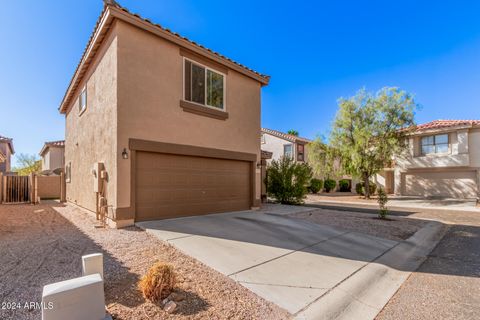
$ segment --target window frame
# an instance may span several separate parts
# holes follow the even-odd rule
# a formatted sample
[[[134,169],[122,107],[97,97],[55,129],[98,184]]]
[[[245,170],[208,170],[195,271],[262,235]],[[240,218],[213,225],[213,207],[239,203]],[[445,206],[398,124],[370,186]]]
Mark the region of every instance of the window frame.
[[[213,68],[206,66],[206,65],[191,59],[183,57],[182,78],[183,79],[182,84],[182,98],[183,100],[196,105],[209,108],[215,110],[225,112],[227,111],[227,104],[226,93],[227,79],[226,74]],[[188,61],[192,64],[195,64],[205,69],[205,89],[204,87],[205,93],[204,92],[205,99],[205,103],[203,104],[193,101],[186,99],[185,92],[185,71],[186,61]],[[223,79],[223,108],[220,108],[213,106],[207,104],[208,96],[207,69],[218,74],[222,75]]]
[[[88,97],[87,86],[85,85],[80,92],[79,96],[78,97],[79,115],[81,115],[86,111],[87,107],[88,103],[87,105]],[[83,108],[81,108],[81,104],[82,98],[83,93],[85,93],[85,99]]]
[[[420,153],[422,156],[435,155],[442,155],[449,154],[450,152],[450,134],[448,133],[440,133],[442,134],[437,134],[421,136],[420,139]],[[447,142],[445,143],[439,143],[437,144],[436,140],[437,136],[447,136]],[[437,146],[439,145],[447,145],[447,151],[445,152],[437,152]],[[424,152],[423,149],[424,146],[429,146],[433,147],[433,152],[427,153]],[[433,143],[431,144],[423,144],[423,139],[426,138],[431,138],[429,137],[433,138]]]
[[[301,144],[297,144],[297,149],[296,147],[297,151],[296,149],[297,152],[297,156],[296,154],[297,161],[305,162],[305,145]],[[302,159],[299,159],[299,157],[301,154]],[[302,151],[300,153],[300,149],[301,147]]]
[[[290,156],[292,160],[295,159],[294,150],[293,144],[284,144],[283,147],[283,156],[286,157],[286,153],[285,151],[286,147],[291,147],[291,156]]]

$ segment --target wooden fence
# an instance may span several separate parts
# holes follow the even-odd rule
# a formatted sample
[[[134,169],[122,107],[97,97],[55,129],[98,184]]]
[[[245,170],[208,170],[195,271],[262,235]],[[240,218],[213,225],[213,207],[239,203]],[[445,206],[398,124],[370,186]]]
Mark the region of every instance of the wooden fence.
[[[3,176],[2,187],[2,203],[27,203],[31,201],[31,186],[32,184],[30,176],[21,176],[10,175],[6,176]]]

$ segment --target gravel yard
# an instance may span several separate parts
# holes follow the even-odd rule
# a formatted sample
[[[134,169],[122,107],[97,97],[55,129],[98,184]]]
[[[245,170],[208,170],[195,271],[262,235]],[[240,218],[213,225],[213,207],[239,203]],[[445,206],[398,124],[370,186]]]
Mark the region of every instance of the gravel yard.
[[[367,234],[386,239],[398,241],[407,239],[426,224],[427,221],[416,219],[412,219],[400,217],[390,217],[386,220],[378,219],[376,215],[357,212],[330,210],[328,209],[316,209],[316,210],[291,214],[288,215],[291,217],[307,220],[318,224],[334,226],[353,231]]]
[[[271,303],[264,300],[230,279],[211,269],[135,227],[118,230],[112,229],[97,229],[93,227],[95,220],[93,216],[76,207],[52,202],[36,206],[26,205],[0,205],[0,294],[3,303],[15,303],[17,310],[9,310],[12,306],[0,309],[0,319],[40,319],[41,310],[24,308],[25,302],[40,302],[42,289],[45,284],[81,276],[81,255],[98,252],[104,253],[105,275],[105,289],[107,309],[117,319],[289,319],[291,314]],[[185,301],[180,302],[177,311],[173,314],[166,314],[159,306],[145,301],[136,287],[139,279],[157,259],[173,264],[178,274],[178,290],[186,295]]]

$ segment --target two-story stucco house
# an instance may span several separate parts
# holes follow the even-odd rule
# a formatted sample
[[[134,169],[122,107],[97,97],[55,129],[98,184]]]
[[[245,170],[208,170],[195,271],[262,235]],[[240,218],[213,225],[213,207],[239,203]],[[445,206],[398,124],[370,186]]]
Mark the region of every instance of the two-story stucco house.
[[[64,168],[65,161],[64,158],[65,140],[61,140],[59,141],[55,141],[45,142],[39,154],[42,160],[42,171],[49,171],[61,168]]]
[[[11,138],[0,136],[0,173],[9,173],[11,170],[11,156],[12,154],[13,156],[14,152],[13,142]]]
[[[69,85],[59,109],[66,117],[65,160],[67,201],[96,212],[99,205],[108,210],[108,222],[120,227],[138,221],[248,209],[260,206],[261,180],[260,128],[261,88],[269,83],[269,78],[162,27],[131,13],[113,1],[107,1],[80,62]]]
[[[268,161],[280,159],[283,156],[287,156],[292,158],[298,162],[307,162],[307,154],[308,144],[311,140],[271,129],[263,128],[261,130],[261,150],[273,153]]]
[[[437,120],[417,126],[415,131],[409,137],[409,148],[405,155],[396,157],[394,170],[387,174],[387,184],[393,184],[395,194],[408,196],[439,197],[469,199],[479,198],[480,187],[480,120]]]

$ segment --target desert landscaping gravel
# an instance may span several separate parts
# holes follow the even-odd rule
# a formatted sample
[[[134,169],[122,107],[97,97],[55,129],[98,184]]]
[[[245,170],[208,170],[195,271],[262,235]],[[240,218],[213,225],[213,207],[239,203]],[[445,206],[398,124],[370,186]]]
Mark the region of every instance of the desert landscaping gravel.
[[[230,279],[211,269],[135,227],[120,229],[94,229],[95,219],[93,215],[77,207],[52,202],[39,205],[0,205],[0,294],[3,303],[10,303],[7,308],[0,309],[0,319],[40,319],[41,311],[33,305],[26,309],[25,303],[41,301],[42,286],[51,283],[81,276],[81,256],[86,254],[100,252],[104,253],[106,306],[114,319],[288,319],[292,316],[286,311],[271,303],[264,300]],[[157,259],[174,265],[178,278],[177,293],[184,294],[186,299],[179,302],[176,311],[172,314],[168,314],[157,305],[146,301],[137,289],[137,284],[140,278]],[[12,310],[13,303],[19,309]]]
[[[420,268],[411,275],[377,317],[377,320],[413,319],[440,319],[444,320],[479,319],[480,311],[480,215],[476,212],[448,211],[428,211],[416,213],[413,215],[442,221],[450,226],[444,237],[430,254]]]
[[[317,209],[311,211],[289,214],[290,217],[307,220],[318,224],[334,226],[353,231],[367,234],[386,239],[398,241],[404,240],[408,238],[425,225],[428,221],[398,217],[390,217],[386,220],[378,219],[376,215],[356,212],[332,210],[326,209]]]

